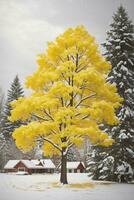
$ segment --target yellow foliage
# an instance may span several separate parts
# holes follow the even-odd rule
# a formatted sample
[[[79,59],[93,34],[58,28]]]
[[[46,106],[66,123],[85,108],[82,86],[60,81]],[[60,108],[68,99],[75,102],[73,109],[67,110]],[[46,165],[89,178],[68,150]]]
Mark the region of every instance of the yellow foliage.
[[[43,153],[44,151],[44,156],[52,157],[50,156],[54,155],[60,155],[60,152],[49,143],[47,142],[46,141],[42,147]]]
[[[18,147],[27,151],[30,150],[40,142],[45,153],[47,155],[57,154],[68,149],[72,145],[74,144],[78,146],[82,145],[83,139],[86,135],[93,144],[107,146],[112,145],[113,141],[108,135],[107,133],[102,132],[99,128],[99,124],[104,123],[113,125],[118,123],[118,120],[115,114],[116,109],[120,106],[122,100],[117,93],[116,86],[106,82],[106,77],[112,67],[101,54],[95,40],[95,38],[90,35],[82,25],[75,28],[70,28],[61,35],[53,42],[49,42],[47,51],[44,53],[39,55],[37,59],[38,67],[37,71],[33,75],[28,77],[26,81],[26,86],[32,89],[33,93],[29,97],[23,98],[22,97],[11,103],[13,109],[9,118],[11,121],[24,120],[22,121],[28,120],[29,124],[22,126],[14,131],[13,136]]]

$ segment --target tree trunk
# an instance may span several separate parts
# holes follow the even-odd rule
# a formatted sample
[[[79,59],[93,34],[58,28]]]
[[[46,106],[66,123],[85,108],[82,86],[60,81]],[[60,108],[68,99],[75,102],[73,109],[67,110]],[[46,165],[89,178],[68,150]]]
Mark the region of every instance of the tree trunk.
[[[61,164],[61,171],[60,182],[63,184],[68,184],[67,179],[67,155],[64,155],[64,152],[66,151],[62,150]]]

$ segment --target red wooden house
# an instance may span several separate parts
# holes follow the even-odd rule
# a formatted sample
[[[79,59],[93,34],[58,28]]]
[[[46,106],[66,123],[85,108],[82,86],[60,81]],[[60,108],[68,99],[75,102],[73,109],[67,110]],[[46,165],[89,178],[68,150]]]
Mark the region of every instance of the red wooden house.
[[[76,161],[70,162],[68,160],[67,165],[67,172],[70,173],[84,173],[86,170],[85,166],[83,162]],[[61,168],[61,166],[59,166],[59,171]]]
[[[54,173],[55,171],[55,166],[51,160],[49,159],[42,159],[40,160],[9,160],[5,166],[4,168],[5,172],[25,172],[29,174],[36,173]]]

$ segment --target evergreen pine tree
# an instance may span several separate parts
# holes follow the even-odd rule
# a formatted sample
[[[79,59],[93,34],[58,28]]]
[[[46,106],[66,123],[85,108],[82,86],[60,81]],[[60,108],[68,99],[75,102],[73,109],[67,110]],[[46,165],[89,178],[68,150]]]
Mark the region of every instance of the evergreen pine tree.
[[[107,180],[105,181],[113,180],[113,164],[114,160],[113,156],[110,156],[107,151],[108,150],[107,148],[103,148],[98,146],[98,147],[91,146],[90,151],[87,156],[87,171],[92,178],[92,179],[97,180]]]
[[[8,139],[10,138],[14,129],[18,127],[23,123],[19,121],[18,121],[14,123],[13,123],[8,120],[9,115],[10,117],[11,107],[10,102],[14,100],[16,100],[20,97],[23,97],[24,96],[24,92],[20,84],[18,76],[16,76],[11,85],[10,89],[8,90],[7,99],[6,103],[4,107],[2,121],[2,132],[5,138]]]
[[[72,147],[71,147],[68,152],[67,157],[67,161],[76,161],[77,159],[75,149]]]
[[[134,172],[134,111],[134,32],[133,25],[128,16],[124,8],[121,5],[116,12],[113,17],[113,23],[109,26],[111,26],[111,30],[107,34],[107,38],[106,43],[103,44],[106,50],[105,55],[108,61],[110,61],[112,65],[112,69],[109,75],[107,80],[111,83],[116,84],[119,95],[125,99],[122,105],[117,111],[117,115],[120,121],[118,126],[109,127],[105,127],[107,132],[111,135],[115,142],[112,147],[106,148],[108,149],[102,148],[98,149],[99,153],[95,153],[94,157],[89,158],[89,168],[91,167],[90,163],[92,159],[98,167],[92,173],[94,178],[124,182],[127,182],[132,176]]]
[[[15,159],[19,156],[17,155],[22,155],[22,153],[17,149],[13,139],[12,136],[12,132],[13,132],[15,128],[16,128],[23,124],[22,123],[21,121],[13,122],[9,121],[8,118],[10,115],[11,109],[10,102],[14,100],[16,100],[20,97],[23,97],[24,93],[24,92],[19,81],[19,80],[18,76],[16,76],[11,85],[7,95],[7,100],[4,107],[2,115],[1,126],[1,134],[2,139],[4,136],[5,143],[3,152],[4,162],[4,163],[8,161],[10,159]]]

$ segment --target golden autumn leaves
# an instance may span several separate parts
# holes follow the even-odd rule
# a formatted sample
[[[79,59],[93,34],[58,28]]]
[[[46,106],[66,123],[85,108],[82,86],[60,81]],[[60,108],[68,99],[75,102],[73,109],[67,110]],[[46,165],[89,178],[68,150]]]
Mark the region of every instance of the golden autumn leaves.
[[[13,136],[15,139],[18,147],[25,150],[29,150],[35,146],[36,146],[39,141],[43,142],[42,148],[47,155],[56,154],[61,152],[62,148],[68,149],[70,147],[74,144],[79,145],[82,143],[84,136],[87,136],[91,142],[97,145],[108,146],[112,144],[113,140],[105,133],[99,129],[99,124],[104,123],[111,124],[117,124],[118,120],[115,114],[115,110],[119,107],[122,100],[118,94],[115,86],[106,82],[106,77],[112,66],[101,55],[95,42],[94,37],[90,36],[83,26],[79,26],[73,29],[71,28],[57,38],[55,41],[48,44],[48,48],[46,52],[38,57],[38,68],[36,72],[26,80],[26,86],[32,89],[33,93],[28,98],[21,98],[12,103],[13,110],[12,110],[10,119],[11,121],[22,120],[28,120],[29,123],[18,128],[14,131]]]

